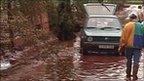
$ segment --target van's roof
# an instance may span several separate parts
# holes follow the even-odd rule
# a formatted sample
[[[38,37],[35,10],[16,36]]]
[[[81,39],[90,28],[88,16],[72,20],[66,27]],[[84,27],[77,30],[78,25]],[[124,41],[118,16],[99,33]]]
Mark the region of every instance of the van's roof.
[[[94,3],[85,3],[87,4],[83,4],[88,15],[114,15],[115,14],[117,5],[115,4],[108,4]]]

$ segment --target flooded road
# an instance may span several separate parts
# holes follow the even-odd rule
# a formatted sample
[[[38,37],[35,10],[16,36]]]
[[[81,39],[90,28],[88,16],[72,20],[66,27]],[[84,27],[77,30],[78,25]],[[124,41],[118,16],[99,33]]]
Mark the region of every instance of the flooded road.
[[[82,56],[80,62],[80,75],[79,75],[83,80],[84,81],[124,81],[125,75],[125,63],[126,61],[124,57],[120,56],[102,56],[92,55],[94,56],[90,55],[92,56]],[[141,60],[141,64],[139,65],[141,65],[138,76],[139,76],[140,80],[141,81],[143,81],[144,79],[143,73],[144,75],[143,64]]]
[[[23,53],[23,51],[14,55],[17,59],[17,56],[19,59],[13,62],[17,62],[13,66],[8,69],[6,69],[7,67],[11,66],[11,65],[4,63],[5,65],[5,67],[6,68],[3,68],[1,66],[4,66],[3,64],[2,64],[1,64],[0,68],[5,70],[4,71],[0,71],[0,81],[125,81],[125,76],[126,64],[125,66],[126,60],[124,56],[120,56],[110,55],[109,54],[105,55],[95,55],[97,54],[83,55],[79,53],[80,44],[79,46],[80,39],[81,38],[77,37],[75,42],[73,43],[74,42],[67,43],[66,48],[57,50],[57,48],[54,52],[53,50],[54,54],[51,53],[51,50],[52,49],[56,47],[52,47],[50,50],[45,49],[47,47],[44,47],[40,50],[45,51],[46,51],[46,55],[45,53],[39,54],[36,53],[37,49],[30,49],[29,53],[26,49],[26,53],[24,50],[25,53]],[[138,74],[139,80],[137,81],[144,81],[144,51],[140,62],[140,66]],[[119,16],[126,17],[125,12],[124,12]],[[63,44],[58,44],[57,47],[61,46],[59,45],[63,46]],[[48,58],[48,57],[52,57],[53,58]],[[58,51],[58,55],[57,53]]]
[[[80,54],[79,63],[79,75],[78,75],[82,80],[83,81],[125,81],[124,79],[126,74],[125,73],[126,65],[125,67],[126,60],[124,56],[120,56],[110,55],[109,54],[105,55],[99,55],[101,54],[97,55],[95,54],[84,55]],[[140,65],[139,74],[138,72],[139,80],[137,81],[143,81],[144,79],[144,60],[143,55],[141,59]],[[78,45],[78,41],[81,39],[77,38],[77,41],[75,45]],[[77,47],[79,46],[75,46],[73,47]],[[144,53],[143,54],[144,56]]]
[[[58,53],[54,51],[52,52],[54,53],[53,55],[50,51],[49,54],[46,50],[46,53],[42,54],[38,54],[35,52],[28,53],[25,57],[23,56],[24,61],[18,61],[21,62],[17,65],[12,67],[7,70],[1,71],[0,76],[0,81],[125,81],[125,73],[126,65],[125,67],[126,60],[124,56],[119,56],[108,54],[104,55],[96,54],[83,55],[79,53],[79,46],[80,38],[78,37],[74,43],[72,42],[67,43],[65,44],[59,45],[60,46],[67,45],[65,47],[55,51],[58,51]],[[141,59],[139,71],[138,73],[139,79],[138,81],[144,81],[144,52],[143,55]],[[55,46],[59,47],[58,46],[58,45]],[[50,48],[53,49],[53,47]],[[45,50],[44,47],[43,50]]]

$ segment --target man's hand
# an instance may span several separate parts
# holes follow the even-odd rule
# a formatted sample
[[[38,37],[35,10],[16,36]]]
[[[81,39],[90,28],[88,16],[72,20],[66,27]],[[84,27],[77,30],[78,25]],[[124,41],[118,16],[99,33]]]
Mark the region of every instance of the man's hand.
[[[118,50],[120,55],[122,55],[123,52],[124,54],[125,48],[126,47],[119,47]]]

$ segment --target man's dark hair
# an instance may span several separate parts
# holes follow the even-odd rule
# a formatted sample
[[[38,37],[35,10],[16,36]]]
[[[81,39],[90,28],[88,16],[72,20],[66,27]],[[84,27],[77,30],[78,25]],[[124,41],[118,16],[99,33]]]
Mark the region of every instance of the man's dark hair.
[[[137,19],[137,16],[135,14],[131,14],[130,17],[130,19]]]

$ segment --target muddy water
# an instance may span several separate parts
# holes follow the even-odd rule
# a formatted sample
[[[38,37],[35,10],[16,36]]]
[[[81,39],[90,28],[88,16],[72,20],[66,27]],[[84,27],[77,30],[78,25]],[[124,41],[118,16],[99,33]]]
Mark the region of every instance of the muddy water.
[[[105,55],[83,55],[79,53],[79,46],[80,38],[77,38],[75,42],[74,43],[72,42],[66,44],[67,47],[63,49],[61,49],[57,55],[53,54],[51,54],[52,56],[52,58],[45,58],[48,56],[41,56],[41,58],[42,59],[35,59],[39,57],[39,56],[35,58],[26,60],[26,63],[19,65],[16,66],[7,70],[2,73],[0,73],[0,81],[126,81],[124,80],[125,76],[125,64],[126,60],[124,56]],[[139,73],[138,72],[139,80],[137,81],[144,81],[144,58],[144,52],[142,58],[142,60],[141,58]],[[33,57],[33,51],[29,56],[32,55]],[[61,57],[56,58],[57,56],[58,55]],[[49,55],[49,52],[48,55],[46,52],[46,55],[50,56]],[[28,60],[28,64],[27,62]]]
[[[125,75],[125,63],[126,61],[124,57],[118,56],[100,56],[95,55],[91,56],[82,56],[80,62],[80,72],[79,76],[84,80],[82,81],[124,81]],[[139,74],[138,74],[141,81],[144,77],[143,75],[144,73],[142,60],[140,66]]]
[[[113,80],[122,79],[123,79],[124,74],[123,72],[124,68],[123,61],[124,61],[122,57],[120,58],[112,56],[83,56],[81,59],[81,64],[80,62],[81,68],[80,66],[81,70],[80,75],[84,80],[85,81],[98,81],[105,80],[105,81],[113,79]]]
[[[79,59],[77,67],[79,68],[78,75],[81,79],[83,81],[126,81],[124,80],[125,76],[125,72],[126,66],[125,67],[126,60],[124,56],[117,56],[106,54],[108,55],[93,55],[95,54],[88,55],[84,55],[77,53],[75,57],[80,57],[76,59]],[[140,65],[139,74],[138,72],[139,80],[137,81],[144,81],[144,60],[143,55],[141,59]],[[79,42],[77,42],[81,39],[77,38],[77,40],[74,44],[75,49],[76,48],[79,48]],[[144,55],[144,53],[142,54]]]

